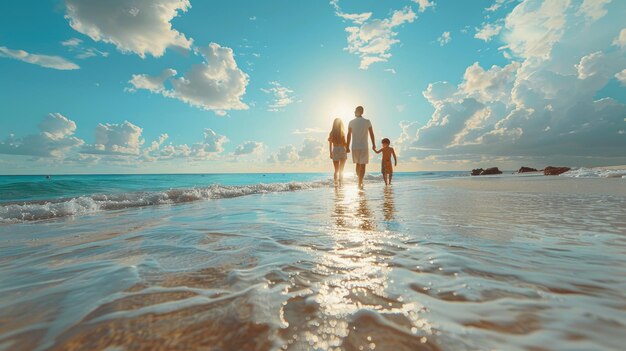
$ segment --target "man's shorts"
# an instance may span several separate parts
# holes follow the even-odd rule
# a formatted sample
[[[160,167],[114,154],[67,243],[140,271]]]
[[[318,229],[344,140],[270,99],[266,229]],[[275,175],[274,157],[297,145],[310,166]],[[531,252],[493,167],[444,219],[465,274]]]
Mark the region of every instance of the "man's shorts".
[[[353,163],[358,164],[368,164],[369,162],[369,150],[367,149],[358,149],[354,150],[351,150],[352,157],[353,161]]]

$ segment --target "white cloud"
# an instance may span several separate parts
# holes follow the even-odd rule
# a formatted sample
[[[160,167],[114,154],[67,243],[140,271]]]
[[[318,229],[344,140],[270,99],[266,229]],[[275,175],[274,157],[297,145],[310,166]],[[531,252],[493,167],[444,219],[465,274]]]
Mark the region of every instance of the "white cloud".
[[[306,134],[325,133],[330,131],[324,129],[318,128],[306,128],[302,129],[296,129],[291,133],[297,135]]]
[[[626,69],[625,69],[615,74],[615,78],[618,79],[623,86],[626,86]]]
[[[277,153],[270,155],[267,161],[270,163],[291,163],[295,162],[299,160],[299,156],[296,148],[292,145],[285,145],[279,149]]]
[[[422,94],[434,107],[452,98],[456,90],[455,86],[447,82],[444,81],[440,82],[430,83],[427,88]]]
[[[71,47],[75,47],[79,45],[83,42],[81,39],[75,38],[71,38],[67,40],[62,42],[61,43],[62,46]]]
[[[305,138],[302,145],[301,149],[298,151],[298,155],[301,160],[305,160],[314,159],[318,158],[322,153],[324,145],[323,143],[316,139],[310,138]]]
[[[266,89],[261,89],[264,93],[273,94],[274,100],[268,107],[268,111],[283,111],[285,107],[291,104],[295,101],[293,95],[293,90],[290,89],[281,85],[279,82],[274,81],[269,83],[271,87]]]
[[[208,110],[213,110],[219,115],[224,115],[226,110],[236,110],[249,108],[241,99],[245,93],[249,79],[248,75],[238,68],[231,49],[212,42],[208,47],[197,49],[197,53],[206,61],[201,64],[196,64],[181,77],[176,77],[177,72],[173,69],[166,69],[158,77],[141,74],[133,75],[129,83],[133,86],[128,90],[133,91],[140,89],[145,89],[155,93],[159,93],[167,97],[178,99],[193,106]],[[169,89],[164,84],[169,82],[173,88]]]
[[[195,143],[190,146],[186,144],[180,144],[176,145],[172,143],[164,145],[165,141],[170,137],[166,134],[160,135],[158,139],[153,141],[148,148],[142,149],[142,157],[138,160],[147,161],[160,161],[176,159],[205,160],[216,159],[224,150],[224,144],[229,141],[227,137],[219,134],[207,127],[203,132],[203,140]]]
[[[311,137],[306,137],[303,141],[299,149],[292,145],[286,145],[279,148],[278,152],[270,155],[266,162],[273,163],[292,164],[298,161],[306,162],[308,164],[314,164],[322,160],[321,156],[323,155],[324,148],[325,144],[319,140]]]
[[[583,1],[579,8],[578,15],[584,16],[591,20],[591,21],[595,21],[605,16],[608,12],[605,6],[613,0],[583,0]]]
[[[126,89],[133,92],[139,89],[143,89],[148,90],[154,93],[162,93],[167,96],[170,92],[166,90],[165,86],[165,82],[170,78],[176,76],[177,71],[173,69],[166,69],[158,76],[151,76],[140,74],[133,75],[129,82],[133,87]]]
[[[335,9],[335,14],[339,17],[352,22],[356,24],[361,24],[366,21],[372,16],[371,12],[360,13],[356,13],[352,14],[342,12],[340,8],[337,0],[331,0],[330,3]]]
[[[440,46],[443,46],[447,44],[452,40],[450,32],[446,31],[442,33],[442,35],[436,40],[439,42]]]
[[[416,3],[417,3],[419,7],[418,11],[420,12],[424,12],[427,8],[436,6],[434,0],[411,0]]]
[[[499,34],[502,29],[502,26],[498,24],[486,23],[485,23],[482,28],[474,28],[476,29],[476,33],[474,37],[475,38],[480,39],[486,42],[488,42],[495,36]]]
[[[85,146],[81,152],[88,154],[117,155],[139,155],[141,146],[145,143],[142,137],[142,129],[130,122],[126,121],[121,124],[98,124],[95,131],[95,140],[94,144]]]
[[[620,30],[618,37],[615,38],[613,42],[613,45],[620,47],[621,49],[625,49],[626,47],[626,28],[624,28]]]
[[[4,57],[14,59],[32,64],[38,65],[46,68],[50,68],[60,70],[75,70],[80,68],[78,65],[66,59],[59,56],[55,56],[36,54],[31,54],[23,50],[14,50],[0,45],[0,57]]]
[[[131,2],[124,0],[65,0],[66,8],[66,17],[73,29],[88,36],[93,40],[114,44],[121,52],[133,52],[143,58],[148,54],[157,57],[162,56],[168,47],[178,47],[189,49],[192,43],[192,39],[187,39],[185,35],[172,28],[171,20],[181,12],[186,12],[191,6],[189,0],[135,0]]]
[[[233,154],[237,156],[242,155],[246,155],[258,153],[262,151],[264,146],[265,145],[261,142],[253,141],[247,141],[237,146],[234,151]]]
[[[210,128],[206,128],[203,133],[204,134],[204,138],[203,142],[193,144],[192,149],[192,155],[196,157],[203,158],[211,155],[212,154],[220,153],[224,151],[223,146],[228,141],[227,137],[218,134]]]
[[[58,113],[50,113],[39,125],[40,133],[26,136],[22,138],[17,138],[13,135],[9,135],[4,141],[0,141],[0,154],[5,154],[22,155],[44,157],[62,157],[69,151],[84,144],[83,140],[77,138],[73,136],[76,129],[75,122]]]
[[[515,7],[505,20],[505,25],[507,32],[505,35],[505,41],[508,42],[509,48],[517,55],[523,58],[528,58],[532,57],[541,58],[549,58],[553,45],[562,38],[566,21],[566,10],[571,7],[570,0],[554,0],[550,1],[524,1]]]
[[[101,51],[97,49],[89,47],[85,47],[82,45],[83,41],[77,38],[72,38],[61,42],[61,45],[67,48],[68,51],[76,53],[76,58],[80,59],[84,59],[97,56],[108,57],[109,53]]]
[[[493,4],[489,7],[484,9],[488,12],[493,12],[498,10],[505,2],[507,0],[495,0]]]
[[[611,79],[625,75],[626,57],[611,47],[622,24],[606,15],[590,23],[589,16],[581,17],[578,5],[567,2],[555,6],[556,0],[527,0],[518,5],[505,19],[507,33],[503,37],[506,46],[522,60],[484,70],[477,62],[468,67],[461,83],[457,85],[441,82],[430,84],[422,94],[436,109],[426,125],[402,124],[401,149],[409,157],[427,157],[464,160],[499,157],[586,157],[590,156],[623,157],[626,141],[617,131],[624,130],[625,105],[611,98],[596,98]],[[607,5],[608,14],[626,11],[626,2],[614,2]]]
[[[388,72],[392,74],[396,74],[397,73],[395,69],[391,68],[387,68],[389,69],[386,69],[383,71]]]
[[[360,69],[366,69],[372,64],[376,62],[386,62],[391,56],[390,49],[394,45],[400,42],[395,38],[397,34],[394,29],[403,24],[412,22],[418,17],[409,6],[401,10],[394,11],[390,17],[382,20],[376,19],[371,19],[371,13],[351,14],[346,14],[342,12],[338,5],[338,1],[330,1],[335,8],[337,16],[352,22],[356,26],[350,26],[345,29],[348,34],[348,47],[346,48],[349,52],[357,55],[361,58]]]

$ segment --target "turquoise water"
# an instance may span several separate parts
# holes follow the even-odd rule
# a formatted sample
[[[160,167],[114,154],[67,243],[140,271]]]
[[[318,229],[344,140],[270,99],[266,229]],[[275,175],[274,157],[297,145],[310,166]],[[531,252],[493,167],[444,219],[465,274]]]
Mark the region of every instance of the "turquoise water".
[[[308,182],[328,180],[333,176],[326,173],[283,173],[249,174],[238,173],[234,174],[171,174],[137,175],[51,175],[49,179],[42,175],[26,176],[0,176],[0,202],[46,200],[82,196],[88,196],[94,194],[111,194],[129,192],[141,192],[204,187],[212,185],[238,186],[262,183],[266,184],[296,182]],[[393,176],[398,180],[429,177],[434,178],[448,177],[463,174],[467,172],[415,172],[413,173],[397,173]]]
[[[331,186],[330,176],[326,173],[270,173],[266,174],[166,174],[144,175],[75,175],[39,176],[0,176],[0,223],[9,223],[90,214],[106,210],[188,202],[202,200],[234,197],[261,193],[291,191]],[[415,179],[434,179],[462,175],[464,172],[416,172],[395,174],[396,181],[403,181]],[[371,174],[366,176],[368,182],[381,182],[380,176]]]

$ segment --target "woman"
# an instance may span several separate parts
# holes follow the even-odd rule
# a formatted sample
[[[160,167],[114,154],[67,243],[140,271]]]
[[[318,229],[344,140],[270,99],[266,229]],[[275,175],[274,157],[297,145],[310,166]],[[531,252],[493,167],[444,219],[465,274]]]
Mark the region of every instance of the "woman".
[[[340,118],[336,118],[333,123],[333,126],[328,138],[330,157],[333,161],[334,169],[334,180],[336,184],[341,184],[343,180],[343,171],[347,157],[347,146],[345,134],[344,125]]]

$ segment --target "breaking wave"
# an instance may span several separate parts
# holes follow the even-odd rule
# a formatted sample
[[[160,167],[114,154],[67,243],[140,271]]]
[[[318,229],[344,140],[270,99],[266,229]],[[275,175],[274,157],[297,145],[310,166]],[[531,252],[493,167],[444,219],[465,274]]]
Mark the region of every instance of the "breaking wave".
[[[230,198],[256,194],[296,191],[330,186],[332,183],[328,181],[317,181],[313,182],[294,182],[235,186],[213,185],[204,187],[147,192],[131,192],[112,194],[94,194],[87,196],[83,196],[45,201],[36,201],[16,202],[0,204],[0,223],[15,223],[41,220],[96,213],[101,211],[150,206],[155,205],[183,203],[204,200]]]
[[[626,179],[626,169],[617,169],[595,168],[586,168],[582,167],[582,168],[573,169],[565,173],[561,174],[561,176],[579,178],[621,178]]]

